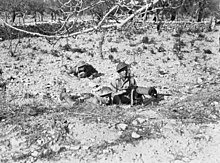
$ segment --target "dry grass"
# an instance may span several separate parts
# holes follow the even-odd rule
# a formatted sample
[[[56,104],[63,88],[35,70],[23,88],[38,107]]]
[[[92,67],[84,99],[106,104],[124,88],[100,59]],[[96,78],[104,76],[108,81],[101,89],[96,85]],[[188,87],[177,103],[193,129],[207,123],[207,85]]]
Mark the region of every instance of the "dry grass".
[[[62,40],[56,45],[49,45],[47,41],[36,38],[31,41],[26,40],[18,46],[19,53],[15,58],[4,53],[3,57],[4,77],[9,80],[5,94],[1,91],[0,136],[0,162],[49,162],[62,161],[66,158],[74,158],[87,161],[104,159],[111,160],[112,156],[122,157],[124,162],[129,162],[133,159],[146,160],[156,157],[167,162],[189,158],[188,162],[197,158],[194,154],[203,152],[208,144],[217,140],[211,129],[214,125],[218,126],[220,115],[219,102],[219,66],[217,62],[218,56],[215,47],[215,42],[209,41],[214,38],[214,32],[211,39],[208,34],[200,33],[196,40],[194,35],[185,34],[181,36],[182,42],[178,42],[181,46],[179,56],[173,53],[173,46],[174,42],[167,33],[163,32],[155,36],[155,32],[143,35],[143,31],[136,31],[136,34],[128,33],[124,34],[116,33],[106,32],[106,38],[102,45],[103,59],[97,57],[99,45],[94,44],[101,38],[93,33],[77,38],[78,42],[70,39],[67,44],[62,44]],[[146,99],[146,105],[133,107],[125,106],[116,106],[102,107],[85,103],[81,103],[71,107],[58,101],[59,90],[63,87],[74,93],[90,90],[89,84],[103,85],[110,81],[108,77],[113,77],[116,63],[125,60],[131,64],[141,86],[154,85],[161,94],[161,98],[156,101]],[[70,66],[80,60],[90,61],[101,73],[107,74],[92,80],[79,80],[61,73],[61,66]],[[6,46],[4,41],[1,47],[5,53]],[[210,133],[203,128],[210,125]],[[126,127],[124,129],[119,127],[121,125]],[[11,62],[13,66],[7,64]],[[210,49],[211,53],[206,50]]]

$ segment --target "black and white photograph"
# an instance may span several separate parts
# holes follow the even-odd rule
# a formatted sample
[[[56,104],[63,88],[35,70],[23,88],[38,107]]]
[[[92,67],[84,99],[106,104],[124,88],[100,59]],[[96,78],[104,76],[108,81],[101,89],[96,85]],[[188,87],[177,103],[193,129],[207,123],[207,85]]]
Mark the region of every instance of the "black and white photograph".
[[[220,163],[220,0],[0,0],[0,163]]]

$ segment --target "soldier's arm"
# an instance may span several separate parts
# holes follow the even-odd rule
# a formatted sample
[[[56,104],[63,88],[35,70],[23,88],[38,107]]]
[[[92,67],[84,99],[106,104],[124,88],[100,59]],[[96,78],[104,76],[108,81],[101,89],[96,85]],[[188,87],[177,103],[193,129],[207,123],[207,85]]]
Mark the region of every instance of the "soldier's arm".
[[[116,95],[120,95],[126,93],[126,90],[121,90],[118,88],[118,84],[116,83],[118,83],[117,79],[114,81],[110,83],[112,84],[110,84],[113,91],[112,95],[115,96]]]
[[[137,87],[137,83],[134,77],[131,77],[130,82],[131,87],[135,87],[133,88]]]
[[[72,67],[69,67],[66,72],[68,73],[66,74],[70,74],[68,75],[72,74],[76,76],[77,76],[77,71],[76,66]]]
[[[92,97],[88,99],[87,98],[86,102],[91,103],[96,105],[100,105],[100,100],[96,97]]]
[[[92,78],[96,76],[98,73],[98,72],[92,65],[88,65],[87,64],[86,69],[87,76]]]
[[[117,82],[118,81],[114,80],[110,83],[111,88],[113,91],[114,92],[118,92],[119,91],[118,88]]]

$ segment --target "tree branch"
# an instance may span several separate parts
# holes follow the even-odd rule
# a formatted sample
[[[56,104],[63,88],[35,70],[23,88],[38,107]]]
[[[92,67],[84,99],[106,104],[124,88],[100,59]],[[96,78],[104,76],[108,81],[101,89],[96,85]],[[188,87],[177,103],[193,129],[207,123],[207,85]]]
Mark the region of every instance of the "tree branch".
[[[98,24],[96,28],[99,28],[107,17],[109,17],[107,16],[119,6],[117,5],[113,7],[109,10],[109,11],[102,19]]]

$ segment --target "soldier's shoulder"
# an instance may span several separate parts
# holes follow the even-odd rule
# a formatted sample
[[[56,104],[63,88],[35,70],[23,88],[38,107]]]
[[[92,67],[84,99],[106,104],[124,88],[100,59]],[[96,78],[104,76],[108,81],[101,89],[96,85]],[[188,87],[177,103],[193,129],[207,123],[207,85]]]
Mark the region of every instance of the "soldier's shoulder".
[[[136,80],[136,77],[134,76],[130,76],[131,81],[132,80]]]
[[[87,99],[86,98],[86,102],[92,103],[95,104],[99,104],[99,100],[100,101],[98,97],[96,96],[92,96],[94,97],[91,97]]]

